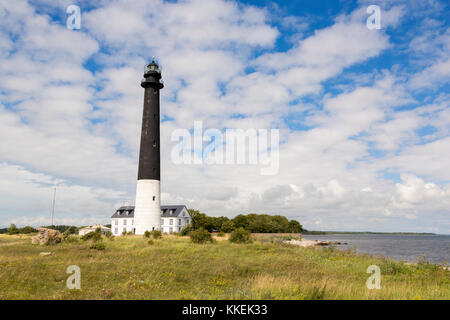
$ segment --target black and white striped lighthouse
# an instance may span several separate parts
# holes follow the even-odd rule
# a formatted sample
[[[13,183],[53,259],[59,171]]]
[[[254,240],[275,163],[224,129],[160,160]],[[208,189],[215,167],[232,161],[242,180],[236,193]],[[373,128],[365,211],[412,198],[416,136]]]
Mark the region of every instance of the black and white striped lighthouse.
[[[163,87],[163,83],[161,79],[161,71],[158,65],[153,59],[151,63],[145,67],[144,78],[141,82],[141,86],[145,89],[140,150],[138,176],[134,216],[135,230],[135,234],[144,234],[145,231],[159,230],[161,218],[160,207],[160,91]]]

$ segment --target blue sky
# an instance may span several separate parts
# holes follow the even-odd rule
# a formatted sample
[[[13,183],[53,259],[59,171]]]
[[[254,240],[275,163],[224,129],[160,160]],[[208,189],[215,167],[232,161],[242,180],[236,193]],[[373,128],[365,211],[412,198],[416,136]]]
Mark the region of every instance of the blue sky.
[[[37,225],[49,223],[53,187],[57,185],[56,223],[75,224],[106,223],[116,206],[134,201],[143,92],[139,85],[145,63],[155,55],[162,66],[165,86],[161,93],[162,122],[162,200],[168,204],[184,204],[215,216],[254,212],[285,215],[298,220],[308,229],[331,230],[414,231],[450,233],[450,125],[449,94],[450,54],[449,7],[445,1],[222,1],[134,1],[132,7],[124,1],[77,2],[81,9],[81,31],[66,29],[66,8],[72,1],[20,0],[1,4],[0,49],[0,226],[12,223]],[[174,145],[169,136],[177,129],[192,129],[194,122],[202,120],[205,128],[280,129],[280,171],[274,176],[260,176],[259,166],[239,165],[175,165],[169,156]],[[378,5],[381,9],[381,30],[369,30],[366,26],[368,5]]]

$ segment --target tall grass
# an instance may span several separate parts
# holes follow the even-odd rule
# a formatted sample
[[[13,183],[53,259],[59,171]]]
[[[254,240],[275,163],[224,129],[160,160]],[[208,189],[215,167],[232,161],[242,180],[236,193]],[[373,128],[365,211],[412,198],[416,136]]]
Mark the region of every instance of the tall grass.
[[[73,242],[41,247],[30,244],[30,236],[0,236],[0,299],[450,299],[450,271],[430,264],[409,265],[384,258],[358,255],[351,251],[342,251],[330,248],[303,248],[286,245],[276,241],[255,241],[250,244],[237,244],[221,241],[199,245],[191,242],[188,237],[165,236],[161,239],[154,239],[152,245],[148,245],[147,239],[141,236],[116,237],[114,241],[103,241],[106,250],[92,250],[90,242]],[[70,290],[66,288],[66,270],[69,265],[78,265],[81,269],[81,290]],[[367,267],[374,264],[380,266],[382,279],[380,290],[368,290],[365,281],[371,275],[366,273]],[[52,251],[52,256],[39,256],[41,251]]]

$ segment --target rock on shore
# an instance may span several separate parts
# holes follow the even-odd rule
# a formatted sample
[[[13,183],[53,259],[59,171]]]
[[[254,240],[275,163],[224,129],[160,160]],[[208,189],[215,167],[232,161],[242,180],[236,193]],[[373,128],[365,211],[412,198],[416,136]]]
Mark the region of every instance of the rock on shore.
[[[326,246],[336,244],[338,245],[342,243],[338,242],[326,241],[313,240],[310,240],[302,238],[303,239],[298,240],[294,240],[294,239],[286,241],[283,242],[285,243],[295,245],[303,247],[324,246]]]

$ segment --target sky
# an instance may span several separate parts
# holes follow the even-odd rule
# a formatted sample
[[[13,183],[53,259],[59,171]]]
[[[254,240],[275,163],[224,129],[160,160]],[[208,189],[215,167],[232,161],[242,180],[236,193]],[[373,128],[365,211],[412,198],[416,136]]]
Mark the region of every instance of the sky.
[[[242,1],[204,0],[174,1],[142,0],[130,1],[0,0],[0,225],[45,225],[51,222],[53,191],[56,186],[55,224],[86,225],[96,223],[106,223],[119,205],[134,203],[144,90],[139,86],[145,65],[155,56],[160,64],[165,87],[161,92],[161,188],[163,204],[182,204],[214,216],[254,213],[280,214],[299,221],[308,230],[429,232],[450,234],[450,10],[447,1],[428,0],[352,1]],[[258,165],[221,165],[175,164],[170,157],[176,143],[170,139],[175,129],[193,129],[195,121],[203,121],[203,128],[232,129],[280,129],[279,172],[273,175],[261,175]],[[72,4],[80,6],[81,30],[68,30],[66,8]],[[370,4],[380,6],[381,29],[369,29],[366,24]]]

